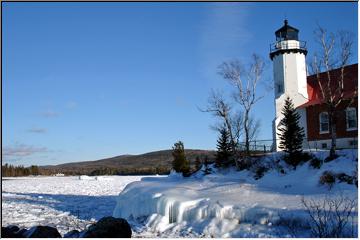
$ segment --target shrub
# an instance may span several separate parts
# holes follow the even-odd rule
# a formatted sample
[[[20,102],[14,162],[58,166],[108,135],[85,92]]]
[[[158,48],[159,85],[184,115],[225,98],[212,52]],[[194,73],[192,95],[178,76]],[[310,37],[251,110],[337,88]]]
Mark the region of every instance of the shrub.
[[[258,166],[255,171],[255,174],[254,179],[257,180],[263,177],[265,173],[270,169],[264,166]]]
[[[339,156],[335,154],[334,156],[329,156],[325,158],[324,162],[329,162],[339,157]]]
[[[353,184],[354,179],[353,176],[350,176],[344,173],[340,173],[336,175],[336,179],[337,178],[339,182],[345,182],[349,184]]]
[[[197,171],[201,169],[202,164],[199,156],[196,156],[195,163],[195,171]]]
[[[335,238],[356,237],[355,229],[356,221],[356,209],[357,203],[356,199],[351,199],[342,195],[335,198],[330,198],[328,197],[321,200],[312,200],[314,199],[307,200],[303,197],[301,201],[304,208],[309,217],[309,222],[311,229],[311,233],[313,237],[322,238]]]
[[[238,162],[238,167],[240,171],[250,169],[253,163],[252,159],[250,157],[246,156],[242,157]]]
[[[276,224],[280,226],[283,226],[291,236],[293,238],[301,237],[301,233],[305,230],[308,231],[311,229],[309,224],[307,220],[293,214],[285,214],[280,212],[278,213],[279,219]]]
[[[204,162],[204,167],[203,171],[204,175],[207,175],[212,173],[212,171],[209,165],[208,157],[206,156],[205,155]]]
[[[311,159],[310,164],[311,167],[316,169],[320,169],[322,165],[322,161],[319,159],[315,157]]]
[[[320,178],[320,184],[325,185],[330,189],[332,188],[335,183],[336,177],[336,176],[333,172],[329,171],[324,171],[321,177]]]
[[[357,188],[358,186],[358,172],[357,167],[353,173],[354,184],[355,184]]]
[[[295,170],[297,166],[303,161],[301,152],[296,154],[291,154],[293,155],[288,154],[284,156],[284,160],[287,164],[292,166]]]
[[[313,159],[314,157],[315,159],[314,155],[311,154],[307,152],[302,152],[301,155],[302,162],[308,162],[308,161]]]

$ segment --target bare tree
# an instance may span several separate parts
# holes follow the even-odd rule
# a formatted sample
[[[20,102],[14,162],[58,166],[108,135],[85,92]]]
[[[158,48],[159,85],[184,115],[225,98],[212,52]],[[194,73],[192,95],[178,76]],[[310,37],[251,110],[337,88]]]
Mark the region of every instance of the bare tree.
[[[243,127],[245,135],[245,150],[247,157],[250,153],[250,144],[249,144],[251,137],[253,134],[251,129],[254,125],[250,118],[250,113],[255,103],[259,101],[263,96],[258,96],[256,89],[259,82],[263,73],[265,64],[261,57],[255,54],[253,54],[251,63],[248,68],[244,67],[238,60],[231,61],[222,63],[219,67],[219,74],[226,80],[232,84],[237,89],[234,93],[234,97],[235,101],[241,105],[243,109]]]
[[[336,109],[342,102],[347,101],[344,97],[345,90],[344,85],[344,80],[345,74],[344,69],[346,65],[348,65],[352,53],[353,37],[351,33],[346,31],[340,31],[336,34],[329,32],[320,26],[314,31],[316,42],[320,45],[320,49],[319,53],[315,53],[313,60],[310,66],[312,71],[315,75],[320,89],[320,99],[322,103],[326,105],[329,119],[329,132],[331,136],[331,141],[330,158],[334,158],[336,149],[336,120],[337,118]],[[337,76],[332,76],[331,71],[336,69],[339,69],[340,74]],[[325,77],[321,78],[321,73],[325,71]],[[349,103],[350,105],[354,99],[351,99]],[[358,90],[355,88],[354,93]]]
[[[238,169],[238,165],[237,148],[242,131],[242,123],[243,121],[241,112],[237,112],[233,113],[231,105],[225,99],[222,92],[212,90],[208,99],[208,104],[205,110],[200,109],[200,111],[205,112],[209,112],[213,114],[213,115],[221,120],[221,123],[211,127],[215,130],[219,132],[224,124],[225,125],[230,137],[232,151],[235,164]]]

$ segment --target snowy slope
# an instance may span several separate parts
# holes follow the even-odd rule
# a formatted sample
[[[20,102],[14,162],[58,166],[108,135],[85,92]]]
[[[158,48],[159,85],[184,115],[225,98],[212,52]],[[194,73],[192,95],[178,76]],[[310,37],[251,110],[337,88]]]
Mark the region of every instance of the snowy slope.
[[[302,218],[306,217],[301,201],[302,196],[308,199],[320,199],[327,196],[335,197],[341,194],[357,198],[357,188],[353,185],[339,183],[330,191],[325,187],[318,184],[319,178],[325,170],[340,171],[351,175],[355,169],[357,162],[353,159],[358,158],[355,151],[340,151],[341,158],[324,164],[321,169],[313,169],[306,163],[298,167],[296,171],[287,169],[287,174],[282,174],[275,170],[270,171],[262,178],[258,180],[253,179],[254,173],[247,171],[238,172],[233,170],[226,170],[205,176],[199,173],[189,178],[185,178],[175,173],[166,178],[143,178],[142,181],[129,184],[119,195],[113,216],[127,218],[135,227],[135,231],[142,232],[151,232],[160,237],[171,237],[186,236],[203,237],[289,237],[288,233],[279,225],[279,215],[295,216]],[[277,155],[270,155],[265,161],[271,161]],[[320,153],[316,153],[321,159],[326,153]],[[309,237],[308,233],[304,232],[303,237]]]

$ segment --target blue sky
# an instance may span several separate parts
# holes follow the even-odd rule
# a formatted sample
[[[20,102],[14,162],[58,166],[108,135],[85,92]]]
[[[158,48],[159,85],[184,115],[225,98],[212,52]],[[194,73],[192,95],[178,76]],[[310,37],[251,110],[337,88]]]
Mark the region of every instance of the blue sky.
[[[309,59],[316,48],[313,33],[317,23],[331,31],[348,30],[355,34],[353,63],[357,62],[357,3],[119,3],[2,3],[2,41],[2,148],[3,162],[27,165],[34,164],[41,165],[77,161],[94,160],[124,154],[136,154],[170,148],[177,140],[182,140],[186,148],[203,149],[215,149],[217,134],[208,127],[217,121],[210,115],[199,111],[197,107],[205,107],[211,89],[221,89],[229,96],[232,88],[217,74],[217,66],[224,61],[237,58],[246,63],[252,53],[258,53],[266,60],[267,66],[263,80],[272,81],[272,64],[269,58],[269,44],[275,42],[274,32],[282,26],[285,17],[289,20],[289,24],[299,29],[301,40],[307,41]],[[253,116],[261,120],[261,129],[258,139],[272,139],[271,122],[274,116],[274,93],[260,86],[258,94],[266,94],[253,111]]]

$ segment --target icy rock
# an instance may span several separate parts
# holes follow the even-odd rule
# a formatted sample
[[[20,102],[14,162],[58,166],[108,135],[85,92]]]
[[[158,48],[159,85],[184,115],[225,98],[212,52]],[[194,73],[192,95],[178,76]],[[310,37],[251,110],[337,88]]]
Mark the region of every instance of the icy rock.
[[[28,238],[61,238],[61,236],[57,229],[52,227],[46,226],[35,226],[37,227],[32,227],[31,229],[24,233],[24,236]]]
[[[103,217],[105,218],[102,218],[96,223],[90,226],[88,230],[83,233],[80,237],[87,238],[131,238],[132,232],[130,226],[126,220],[121,218],[107,217]]]

